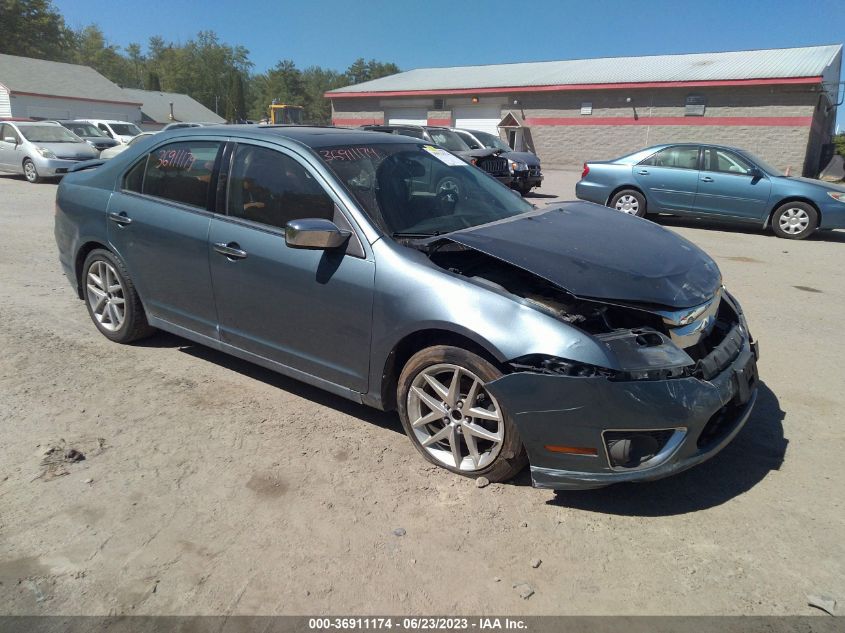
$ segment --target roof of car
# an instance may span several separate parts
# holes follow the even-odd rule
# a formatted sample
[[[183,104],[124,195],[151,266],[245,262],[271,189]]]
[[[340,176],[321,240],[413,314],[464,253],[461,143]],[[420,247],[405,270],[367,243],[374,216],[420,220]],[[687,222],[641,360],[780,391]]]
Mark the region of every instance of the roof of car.
[[[376,137],[373,131],[357,128],[348,128],[324,126],[266,125],[259,125],[241,124],[239,125],[227,125],[184,128],[172,131],[176,134],[206,135],[210,134],[239,135],[251,138],[284,137],[301,143],[312,148],[316,148],[337,145],[353,145],[358,144],[365,145],[377,142],[382,144],[389,143],[408,143],[409,139],[405,137],[384,134]]]
[[[60,124],[56,121],[4,121],[7,122],[11,122],[20,127],[41,126],[55,126]]]

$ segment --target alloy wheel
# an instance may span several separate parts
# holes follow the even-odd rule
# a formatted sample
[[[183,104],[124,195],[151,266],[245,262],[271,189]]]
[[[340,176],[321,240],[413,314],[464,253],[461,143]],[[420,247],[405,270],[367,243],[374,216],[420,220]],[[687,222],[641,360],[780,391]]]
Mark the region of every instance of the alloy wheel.
[[[639,208],[639,202],[633,195],[624,195],[617,199],[615,205],[615,209],[628,214],[637,215]]]
[[[466,472],[479,471],[490,465],[496,458],[501,450],[504,439],[504,423],[501,409],[495,399],[485,390],[483,381],[470,371],[453,364],[443,363],[424,368],[415,378],[408,393],[407,411],[413,432],[423,448],[435,459],[443,464]]]
[[[94,260],[87,271],[87,299],[94,317],[102,328],[111,332],[117,331],[123,324],[125,317],[125,292],[121,281],[114,267],[108,262],[101,260]]]
[[[781,214],[778,220],[779,226],[783,232],[793,235],[799,234],[806,230],[810,223],[810,217],[805,209],[794,207],[788,209]]]
[[[34,164],[31,160],[26,160],[23,166],[24,170],[24,174],[26,178],[29,182],[34,182],[37,180],[38,176],[36,168]]]

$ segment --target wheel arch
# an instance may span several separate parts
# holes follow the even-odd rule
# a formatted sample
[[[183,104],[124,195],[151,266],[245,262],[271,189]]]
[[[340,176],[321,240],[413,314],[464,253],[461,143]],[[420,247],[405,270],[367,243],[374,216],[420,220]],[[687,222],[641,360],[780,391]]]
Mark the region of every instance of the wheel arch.
[[[615,195],[624,190],[632,190],[637,192],[642,196],[646,203],[646,210],[648,207],[649,201],[644,191],[639,187],[635,185],[620,185],[613,189],[607,198],[605,202],[605,206],[609,206],[611,201]]]
[[[74,261],[74,274],[76,281],[76,290],[80,299],[84,298],[82,290],[82,283],[83,267],[85,260],[92,251],[98,249],[106,250],[113,253],[113,251],[106,244],[93,240],[84,243],[77,251]]]
[[[818,205],[812,199],[799,195],[783,197],[771,207],[764,221],[763,228],[768,228],[771,224],[774,213],[783,205],[792,202],[800,202],[810,205],[816,212],[818,216],[819,225],[821,225],[822,213]]]
[[[504,371],[506,368],[504,364],[493,352],[489,342],[485,345],[474,339],[455,331],[437,328],[427,328],[410,333],[397,342],[388,354],[384,363],[382,374],[380,397],[381,408],[387,411],[395,410],[397,405],[396,400],[396,390],[399,376],[408,360],[415,354],[423,349],[437,345],[448,345],[461,348],[476,354]]]

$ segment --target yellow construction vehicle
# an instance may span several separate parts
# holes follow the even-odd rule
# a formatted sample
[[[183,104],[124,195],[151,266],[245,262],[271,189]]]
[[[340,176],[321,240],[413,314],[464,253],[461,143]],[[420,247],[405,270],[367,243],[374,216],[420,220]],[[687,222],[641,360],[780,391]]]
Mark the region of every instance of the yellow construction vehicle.
[[[275,100],[269,105],[269,114],[268,119],[270,124],[282,124],[301,125],[304,107],[300,106],[279,103]]]

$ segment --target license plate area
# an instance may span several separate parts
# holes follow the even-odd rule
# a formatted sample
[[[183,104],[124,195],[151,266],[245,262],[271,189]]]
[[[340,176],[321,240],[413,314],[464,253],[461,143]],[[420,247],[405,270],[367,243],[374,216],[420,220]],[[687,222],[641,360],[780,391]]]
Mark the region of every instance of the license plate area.
[[[753,354],[749,354],[749,358],[743,366],[734,370],[733,378],[736,396],[737,401],[741,404],[748,402],[754,389],[757,385],[759,378],[757,369],[756,360]]]

